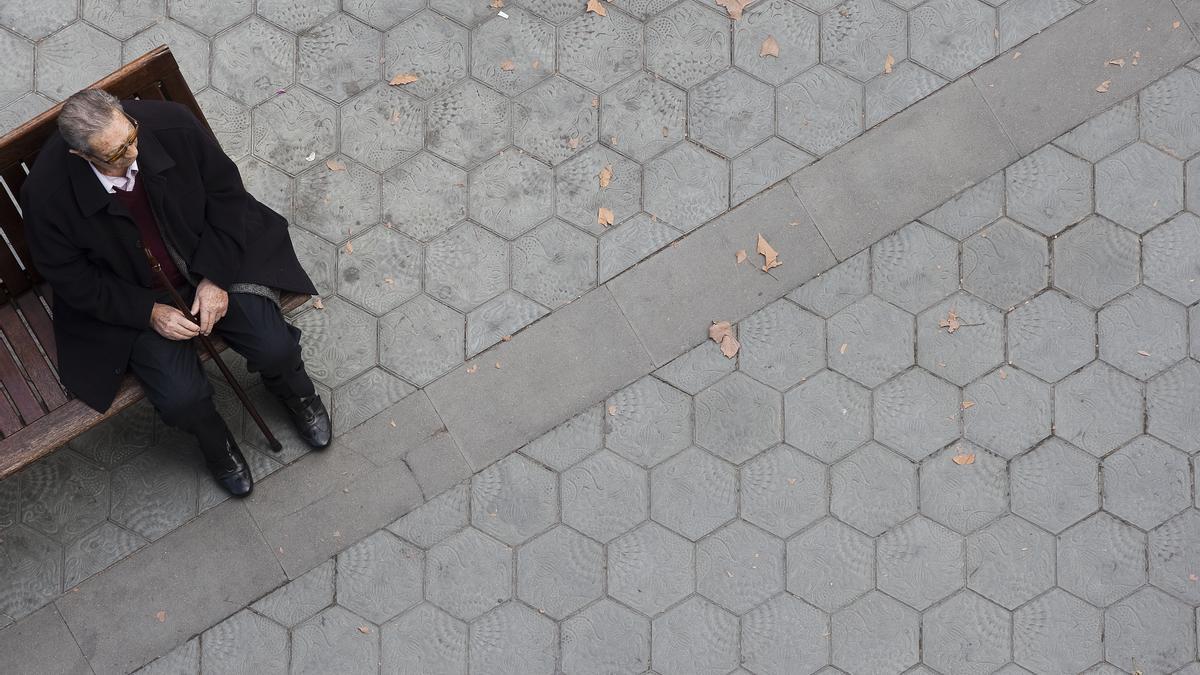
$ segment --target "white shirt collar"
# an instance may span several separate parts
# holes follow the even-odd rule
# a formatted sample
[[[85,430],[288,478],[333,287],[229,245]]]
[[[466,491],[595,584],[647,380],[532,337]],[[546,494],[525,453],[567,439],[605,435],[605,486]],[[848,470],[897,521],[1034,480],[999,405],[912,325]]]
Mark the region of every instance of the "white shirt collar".
[[[128,191],[133,189],[138,171],[138,167],[137,160],[134,160],[124,176],[117,177],[105,175],[98,170],[95,165],[90,162],[88,164],[103,186],[108,193],[115,193],[116,189],[120,189],[124,191]]]

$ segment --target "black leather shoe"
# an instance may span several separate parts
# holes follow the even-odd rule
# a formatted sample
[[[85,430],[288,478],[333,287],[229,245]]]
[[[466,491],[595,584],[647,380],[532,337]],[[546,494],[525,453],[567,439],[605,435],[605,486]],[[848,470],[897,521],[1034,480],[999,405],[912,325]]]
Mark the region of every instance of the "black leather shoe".
[[[332,438],[330,417],[319,395],[315,394],[311,396],[285,399],[284,403],[295,427],[302,438],[311,446],[318,449],[327,447],[330,443]]]
[[[244,497],[252,491],[254,483],[247,461],[234,440],[227,435],[224,452],[218,461],[209,460],[208,465],[216,482],[232,495],[236,497]]]

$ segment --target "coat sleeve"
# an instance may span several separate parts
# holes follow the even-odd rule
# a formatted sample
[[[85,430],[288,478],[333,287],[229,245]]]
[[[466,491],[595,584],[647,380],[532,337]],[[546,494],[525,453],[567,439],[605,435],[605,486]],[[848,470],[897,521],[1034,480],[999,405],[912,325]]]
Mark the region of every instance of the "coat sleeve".
[[[152,290],[124,280],[88,260],[85,251],[72,243],[59,226],[36,204],[30,203],[23,193],[22,205],[25,217],[27,239],[36,269],[51,286],[56,301],[60,300],[80,311],[107,323],[143,330],[149,326],[156,295]]]
[[[251,203],[235,164],[222,150],[216,141],[194,116],[187,113],[191,126],[189,133],[192,139],[205,192],[205,220],[208,227],[201,236],[189,266],[193,271],[225,289],[237,280],[236,276],[241,269],[244,257],[246,234],[246,220],[250,210]]]

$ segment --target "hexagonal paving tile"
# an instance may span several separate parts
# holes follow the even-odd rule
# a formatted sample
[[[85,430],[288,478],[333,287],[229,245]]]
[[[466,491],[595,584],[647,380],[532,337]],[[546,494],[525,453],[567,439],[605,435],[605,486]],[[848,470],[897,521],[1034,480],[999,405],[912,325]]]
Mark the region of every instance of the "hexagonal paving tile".
[[[1130,98],[1081,124],[1073,130],[1056,139],[1055,144],[1082,158],[1095,163],[1123,146],[1137,139],[1138,135],[1137,102],[1135,98]]]
[[[1006,169],[1007,191],[1007,212],[1010,217],[1046,235],[1054,235],[1089,214],[1092,209],[1091,197],[1092,187],[1091,171],[1088,164],[1053,146],[1045,146],[1015,163]]]
[[[385,80],[397,74],[408,73],[418,76],[417,80],[402,87],[406,92],[427,99],[442,91],[457,81],[468,76],[466,59],[468,34],[466,30],[436,13],[429,11],[422,11],[406,20],[390,31],[385,38]]]
[[[560,24],[568,19],[583,13],[584,9],[577,4],[568,0],[521,0],[521,5],[543,18],[552,23]]]
[[[1098,457],[1105,455],[1134,437],[1142,430],[1144,419],[1143,391],[1141,383],[1102,362],[1095,362],[1055,386],[1055,434]]]
[[[327,242],[297,227],[289,227],[289,235],[298,258],[317,290],[320,297],[334,294],[336,281],[335,275],[336,255],[336,249]]]
[[[1200,105],[1200,73],[1185,69],[1179,69],[1145,88],[1139,94],[1141,133],[1143,139],[1159,148],[1169,152],[1180,158],[1188,158],[1200,151],[1200,127],[1190,114]]]
[[[963,541],[961,536],[924,517],[918,517],[888,531],[878,539],[878,588],[922,611],[965,584],[964,570]]]
[[[600,448],[603,442],[603,432],[602,407],[598,405],[586,410],[535,439],[521,449],[522,453],[557,471],[565,471],[569,467]],[[564,498],[564,508],[568,501]]]
[[[869,296],[852,304],[828,320],[827,325],[828,360],[830,367],[869,387],[875,387],[913,364],[914,343],[913,317],[874,296]]]
[[[1195,432],[1197,416],[1200,412],[1200,365],[1196,361],[1186,360],[1167,371],[1150,383],[1147,390],[1147,428],[1148,432],[1190,453],[1200,452],[1200,440]],[[1193,330],[1200,324],[1193,323]]]
[[[879,535],[917,511],[917,483],[916,468],[908,461],[875,443],[869,443],[832,467],[831,474],[832,489],[831,512],[836,517],[872,536]]]
[[[614,394],[606,403],[608,410],[615,407],[616,415],[610,414],[606,420],[606,447],[642,466],[649,468],[685,448],[691,443],[691,401],[686,395],[654,378],[644,377]]]
[[[314,672],[367,673],[378,667],[379,657],[377,630],[360,617],[337,605],[334,605],[293,629],[291,666],[299,672]],[[361,627],[367,627],[367,632],[360,631]]]
[[[1100,607],[1108,605],[1146,583],[1146,538],[1144,534],[1106,514],[1101,512],[1067,530],[1060,537],[1058,547],[1058,583],[1065,589]]]
[[[880,0],[850,0],[823,14],[821,37],[821,51],[824,63],[834,67],[861,81],[865,81],[883,72],[886,58],[889,54],[897,61],[903,61],[907,55],[906,16],[904,12]]]
[[[809,377],[823,368],[825,364],[824,324],[820,319],[788,302],[781,300],[767,306],[739,322],[738,336],[742,346],[737,367],[757,380],[779,389],[786,389]]]
[[[1151,583],[1178,598],[1193,605],[1200,604],[1200,589],[1191,578],[1200,572],[1200,520],[1200,512],[1189,510],[1178,515],[1149,533],[1149,579]]]
[[[793,597],[784,594],[764,603],[744,616],[742,622],[742,664],[756,672],[771,675],[792,672],[812,673],[828,662],[829,616]]]
[[[656,670],[665,675],[684,675],[692,673],[706,673],[727,672],[738,666],[738,621],[736,617],[700,597],[693,597],[653,621],[653,636],[652,657]]]
[[[961,396],[957,388],[919,368],[910,370],[874,390],[874,421],[875,439],[917,461],[951,442],[961,434],[959,417]]]
[[[254,11],[254,0],[169,0],[169,11],[172,18],[196,30],[211,36],[239,22]]]
[[[195,96],[223,151],[232,158],[238,159],[250,152],[250,131],[251,115],[247,107],[212,88],[208,88]]]
[[[4,530],[4,556],[0,560],[0,571],[7,582],[0,587],[0,613],[16,618],[30,613],[54,599],[62,592],[63,556],[62,547],[22,524]]]
[[[956,384],[963,386],[1004,362],[1004,343],[1003,316],[1001,312],[968,293],[960,292],[917,316],[917,360],[922,367]],[[951,333],[948,324],[952,312],[960,325]]]
[[[357,237],[338,249],[338,293],[364,307],[374,314],[381,315],[395,308],[420,292],[420,273],[422,266],[422,247],[393,229],[377,227],[361,237]]]
[[[505,10],[507,17],[494,17],[473,30],[471,50],[471,73],[477,79],[510,96],[518,94],[532,86],[552,73],[555,48],[555,34],[554,27],[519,7],[508,6]]]
[[[555,182],[557,197],[557,212],[559,217],[594,235],[603,235],[616,230],[599,222],[599,208],[607,208],[613,213],[613,224],[619,224],[638,213],[641,202],[641,169],[639,165],[606,147],[595,145],[558,166]],[[611,171],[610,181],[606,187],[600,188],[598,176],[606,168]],[[655,221],[654,227],[666,227]]]
[[[1195,619],[1191,608],[1157,589],[1144,588],[1105,610],[1104,641],[1106,661],[1117,663],[1133,663],[1149,672],[1167,672],[1183,666],[1196,658],[1194,650]]]
[[[425,598],[461,619],[469,621],[509,599],[512,595],[513,575],[512,549],[472,528],[467,528],[436,545],[426,553]]]
[[[394,227],[409,236],[424,242],[431,241],[467,216],[467,176],[465,172],[430,154],[423,152],[386,174],[383,183],[383,219]]]
[[[306,312],[293,323],[306,335],[302,343],[302,353],[308,372],[313,378],[329,387],[336,387],[350,380],[376,363],[376,319],[338,298],[334,298],[325,303],[324,309]]]
[[[247,668],[261,673],[280,672],[282,664],[288,661],[289,644],[287,631],[280,625],[251,611],[244,609],[204,632],[201,641],[201,655],[206,667],[216,672],[227,672]]]
[[[1191,304],[1200,299],[1200,218],[1191,213],[1182,213],[1170,221],[1158,227],[1144,237],[1144,264],[1145,284],[1184,304]]]
[[[430,604],[424,603],[380,628],[381,645],[380,656],[384,671],[390,673],[428,670],[434,672],[465,672],[467,667],[467,626]]]
[[[166,0],[143,0],[136,2],[123,2],[119,0],[85,0],[83,4],[82,19],[122,40],[127,39],[156,21],[161,21],[165,13]]]
[[[1114,301],[1099,312],[1099,355],[1104,361],[1140,379],[1148,379],[1185,357],[1187,352],[1187,311],[1179,304],[1143,286],[1139,286],[1130,293]]]
[[[161,447],[155,447],[113,470],[111,480],[111,504],[109,518],[114,522],[152,541],[177,528],[197,513],[197,477],[202,468],[198,457],[180,455],[175,448],[171,448],[172,453],[165,453]]]
[[[918,613],[878,591],[873,591],[832,616],[832,643],[833,664],[849,673],[900,673],[918,661]],[[860,639],[866,635],[873,636],[870,640]]]
[[[247,191],[260,202],[289,219],[293,216],[294,189],[293,180],[286,174],[256,157],[248,156],[238,160],[237,165]],[[252,139],[249,135],[251,128],[247,127],[247,143],[252,143]],[[246,152],[253,148],[248,144]]]
[[[295,33],[302,33],[313,27],[324,18],[338,10],[338,2],[334,0],[309,0],[300,3],[290,2],[283,0],[258,0],[258,11],[261,16]]]
[[[321,609],[334,603],[334,593],[335,559],[330,559],[272,592],[251,605],[252,609],[286,627],[290,628],[314,615]]]
[[[892,73],[877,76],[866,84],[866,126],[870,128],[933,92],[946,84],[946,80],[922,68],[912,61],[904,61],[893,68]]]
[[[972,592],[962,591],[943,604],[926,612],[922,619],[922,635],[925,646],[923,657],[925,662],[943,672],[986,675],[1007,662],[1011,649],[1010,613]]]
[[[1190,475],[1187,457],[1175,449],[1149,436],[1142,436],[1105,458],[1102,464],[1104,480],[1104,509],[1141,528],[1150,530],[1188,506],[1191,502]]]
[[[722,72],[715,77],[700,84],[691,90],[689,98],[689,137],[729,158],[737,155],[770,136],[774,129],[774,93],[772,88],[737,70],[731,69]]]
[[[107,419],[105,424],[98,425],[71,440],[68,445],[74,451],[100,465],[109,468],[120,464],[142,452],[154,444],[154,425],[158,415],[149,401],[145,401]],[[17,481],[0,481],[0,495],[4,490],[4,486],[11,486],[14,514],[16,509]],[[5,527],[17,521],[7,522],[0,515],[0,527]]]
[[[507,243],[472,223],[465,223],[428,245],[426,253],[425,289],[434,297],[461,311],[468,311],[494,296],[506,288],[509,274],[509,255]]]
[[[1139,243],[1136,235],[1099,216],[1090,216],[1078,225],[1063,233],[1053,241],[1054,285],[1094,307],[1099,307],[1136,286],[1139,278]]]
[[[824,466],[790,447],[781,445],[758,456],[742,467],[740,488],[741,514],[744,519],[780,537],[787,537],[827,514],[826,497],[828,490],[828,480]]]
[[[649,522],[609,543],[608,553],[608,585],[610,596],[650,616],[658,614],[692,592],[695,587],[692,544],[686,540],[654,522]]]
[[[732,205],[737,205],[777,182],[811,163],[815,158],[776,136],[772,136],[762,143],[732,160]],[[787,0],[774,0],[781,3]]]
[[[831,371],[824,371],[787,393],[785,400],[785,437],[788,443],[826,463],[837,461],[871,437],[871,393],[842,375]]]
[[[341,102],[361,92],[378,80],[380,73],[380,47],[382,36],[378,31],[344,14],[337,14],[324,22],[302,33],[299,38],[299,55],[298,78],[301,83],[335,101]]]
[[[1050,290],[1017,308],[1008,317],[1009,361],[1017,366],[1049,382],[1055,382],[1096,358],[1096,340],[1095,313],[1082,304],[1054,290]]]
[[[731,462],[739,464],[782,440],[782,404],[781,395],[742,373],[733,373],[699,394],[695,399],[696,413],[695,443]]]
[[[862,86],[824,65],[817,65],[777,88],[777,107],[778,135],[817,155],[823,155],[858,135],[862,129]]]
[[[558,32],[557,53],[558,73],[594,91],[604,90],[641,68],[643,60],[642,35],[642,24],[619,11],[614,11],[603,17],[593,13],[587,13],[577,16],[560,27]]]
[[[469,211],[471,218],[506,238],[513,239],[554,214],[553,183],[551,169],[529,156],[508,151],[499,154],[470,173],[470,202]]]
[[[724,357],[716,343],[706,341],[686,352],[654,372],[655,376],[690,394],[696,394],[734,370],[736,366],[736,360]]]
[[[59,452],[44,458],[25,469],[13,479],[20,484],[20,522],[64,543],[91,529],[105,519],[109,503],[109,472],[70,452]]]
[[[562,665],[563,671],[585,675],[599,675],[616,672],[642,672],[648,667],[650,656],[650,624],[649,620],[606,598],[584,610],[561,624]]]
[[[606,92],[602,97],[601,107],[600,136],[605,142],[617,147],[638,161],[644,161],[673,145],[684,137],[686,119],[685,92],[666,81],[655,78],[649,73],[641,72]]]
[[[62,100],[116,69],[120,63],[120,42],[83,22],[73,24],[44,40],[38,45],[36,59],[36,86],[38,91],[55,100]]]
[[[310,166],[313,160],[321,160],[334,151],[337,142],[336,135],[335,110],[333,106],[303,88],[296,88],[272,99],[253,111],[253,145],[255,154],[294,176]]]
[[[553,77],[524,93],[516,101],[514,107],[514,144],[553,166],[595,143],[598,138],[598,101],[591,92],[561,77]]]
[[[377,170],[385,170],[421,150],[424,136],[424,119],[419,101],[397,88],[380,82],[347,103],[341,110],[341,151]]]
[[[595,284],[596,270],[596,243],[594,239],[556,219],[544,224],[513,243],[513,287],[549,308],[556,308],[580,296]]]
[[[600,545],[565,526],[560,525],[519,547],[517,561],[517,593],[519,598],[552,618],[562,619],[604,594],[603,552]]]
[[[1030,2],[1026,0],[1018,0],[1006,6],[1001,6],[999,10],[1000,21],[999,35],[1001,51],[1009,49],[1069,14],[1081,5],[1073,0],[1054,0],[1050,2]],[[991,4],[1001,4],[991,0],[986,0]]]
[[[1009,609],[1014,609],[1051,587],[1055,581],[1055,538],[1018,517],[1009,515],[968,537],[966,542],[967,586],[973,590]]]
[[[1183,207],[1183,163],[1145,143],[1135,143],[1099,162],[1095,167],[1096,193],[1096,212],[1137,233],[1143,233],[1177,212]]]
[[[920,467],[921,513],[962,534],[971,532],[1006,513],[1008,485],[1007,466],[1003,460],[967,442],[957,443],[926,459]],[[976,460],[971,464],[961,465],[952,460],[959,454],[973,454]]]
[[[958,286],[957,243],[924,224],[913,222],[872,246],[872,287],[876,295],[912,313],[917,313],[954,292]]]
[[[691,2],[680,4],[650,19],[645,26],[646,58],[647,68],[668,80],[685,88],[691,87],[712,75],[728,67],[730,63],[729,46],[730,34],[726,20],[716,13]]]
[[[964,239],[1001,217],[1003,213],[1005,185],[1003,173],[999,172],[969,188],[945,203],[922,216],[920,220],[957,239]]]
[[[1012,511],[1052,532],[1057,533],[1100,508],[1099,483],[1099,465],[1097,461],[1076,448],[1057,438],[1051,438],[1033,451],[1013,461],[1010,468]]]
[[[649,516],[649,483],[647,474],[643,469],[606,450],[602,450],[562,473],[561,480],[562,517],[563,522],[603,543],[609,542]]]
[[[916,9],[910,14],[911,30],[910,57],[949,79],[956,79],[989,59],[996,51],[994,32],[996,28],[995,14],[991,8],[977,0],[935,0]]]
[[[407,541],[410,541],[423,548],[428,549],[467,526],[469,518],[469,488],[467,484],[461,483],[431,499],[391,524],[385,528]]]
[[[1011,308],[1047,286],[1049,263],[1046,239],[1006,219],[1001,219],[963,242],[962,262],[963,288],[1003,309]]]
[[[422,386],[463,360],[464,342],[464,325],[462,316],[425,295],[420,296],[381,318],[379,322],[380,364],[413,383]]]
[[[733,44],[733,63],[753,75],[773,85],[778,85],[818,62],[818,20],[817,16],[785,0],[770,0],[750,7],[734,25]],[[780,46],[780,56],[772,58],[760,57],[761,46],[768,37],[774,38]]]
[[[694,447],[679,454],[651,471],[651,515],[654,520],[675,530],[692,540],[696,540],[736,516],[737,498],[737,483],[734,467]]]
[[[399,20],[423,7],[425,3],[414,0],[391,0],[387,2],[381,2],[377,0],[342,0],[342,10],[379,29],[385,30],[396,24]]]
[[[513,291],[507,290],[468,313],[466,328],[466,353],[470,358],[517,332],[548,312],[545,308]]]
[[[426,148],[453,163],[468,169],[493,156],[509,142],[511,133],[511,111],[508,99],[473,80],[466,80],[429,102],[426,132]]]
[[[148,28],[125,42],[123,46],[124,62],[128,63],[162,44],[170,45],[173,53],[180,67],[180,71],[194,92],[208,86],[209,78],[210,46],[205,36],[201,35],[177,22],[165,19],[160,17]],[[0,91],[0,101],[4,98]]]
[[[1014,640],[1013,649],[1015,661],[1038,672],[1078,672],[1103,658],[1101,647],[1101,611],[1060,589],[1054,589],[1048,593],[1016,611],[1014,615],[1013,628]]]
[[[787,583],[788,591],[827,611],[835,611],[874,587],[875,571],[875,558],[874,545],[871,539],[837,520],[831,518],[823,521],[789,541],[787,547],[788,574]]]
[[[971,384],[964,391],[964,433],[967,438],[1009,459],[1026,450],[1051,434],[1051,411],[1052,401],[1050,387],[1033,376],[1012,368],[1001,368]]]
[[[421,602],[421,581],[424,558],[422,551],[403,542],[388,532],[379,531],[337,555],[337,603],[378,624],[386,621]]]
[[[549,528],[558,518],[558,490],[555,474],[519,455],[511,455],[479,473],[472,479],[472,525],[512,545],[516,545]]]
[[[691,143],[683,142],[645,164],[644,171],[645,192],[644,207],[650,215],[683,232],[690,232],[725,210],[729,202],[727,162]]]
[[[696,547],[697,591],[736,614],[742,614],[784,589],[784,547],[782,541],[743,521],[738,520],[701,540]]]
[[[86,533],[68,544],[64,553],[64,588],[73,588],[83,581],[127,556],[144,545],[146,541],[134,534],[109,522],[105,522],[96,528]]]
[[[323,162],[315,165],[296,178],[296,217],[293,222],[334,244],[343,243],[352,236],[366,231],[379,222],[379,176],[365,167],[339,156],[331,160],[340,169],[332,170]]]
[[[277,90],[292,84],[296,49],[294,37],[256,17],[215,39],[213,44],[212,83],[216,88],[249,105],[256,105],[275,95]]]

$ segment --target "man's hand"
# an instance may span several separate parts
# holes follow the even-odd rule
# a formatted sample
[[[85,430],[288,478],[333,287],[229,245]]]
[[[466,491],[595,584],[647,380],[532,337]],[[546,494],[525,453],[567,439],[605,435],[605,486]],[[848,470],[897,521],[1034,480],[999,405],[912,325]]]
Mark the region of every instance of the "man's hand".
[[[215,324],[226,315],[228,304],[228,293],[218,286],[207,279],[203,279],[198,286],[190,312],[200,318],[200,333],[204,335],[210,335]]]
[[[195,337],[199,332],[199,327],[176,308],[156,302],[152,308],[151,325],[154,330],[164,337],[171,340],[185,340]]]

